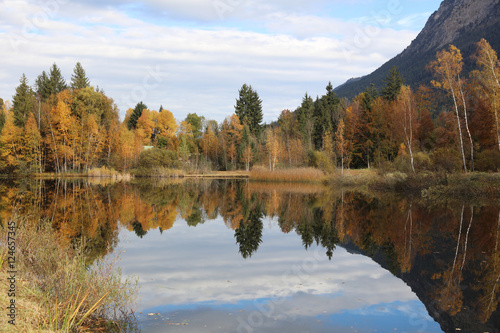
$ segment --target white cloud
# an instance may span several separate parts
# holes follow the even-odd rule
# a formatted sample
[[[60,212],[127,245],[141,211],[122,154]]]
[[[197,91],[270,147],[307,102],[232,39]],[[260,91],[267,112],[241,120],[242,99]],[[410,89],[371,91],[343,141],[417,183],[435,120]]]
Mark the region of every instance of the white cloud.
[[[243,83],[252,84],[263,100],[264,121],[274,121],[283,108],[295,109],[306,91],[314,96],[323,94],[329,80],[335,86],[354,76],[367,74],[404,49],[417,34],[413,31],[398,31],[388,28],[373,29],[362,24],[331,18],[277,11],[286,7],[284,2],[275,2],[271,7],[261,2],[242,1],[241,6],[267,7],[268,14],[263,15],[259,24],[266,24],[264,31],[225,27],[185,27],[164,22],[149,21],[133,16],[113,1],[106,2],[107,6],[67,2],[51,9],[22,0],[14,1],[6,1],[6,10],[1,12],[0,41],[4,46],[0,51],[5,70],[3,82],[0,86],[0,98],[11,99],[23,71],[33,84],[36,76],[56,62],[68,80],[77,61],[81,62],[93,84],[97,85],[116,101],[123,115],[127,108],[132,107],[142,99],[150,108],[157,109],[160,105],[171,110],[178,119],[182,119],[189,113],[195,112],[220,121],[232,112],[237,92]],[[188,5],[176,1],[167,3],[147,2],[145,7],[164,6],[181,11]],[[148,79],[148,68],[158,68],[162,78],[155,84],[144,84]],[[45,19],[32,30],[23,28],[34,22],[35,13],[46,13]],[[198,11],[212,2],[199,0],[193,10]],[[297,0],[295,9],[303,5],[305,1]]]

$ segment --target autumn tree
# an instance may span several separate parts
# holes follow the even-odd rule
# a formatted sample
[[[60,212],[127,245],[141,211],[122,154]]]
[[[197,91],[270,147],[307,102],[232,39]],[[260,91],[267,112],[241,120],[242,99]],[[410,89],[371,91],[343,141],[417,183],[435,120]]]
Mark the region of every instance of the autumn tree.
[[[219,156],[219,148],[217,135],[218,129],[218,125],[216,121],[209,121],[206,127],[205,133],[202,136],[200,142],[200,146],[204,155],[206,159],[210,160],[215,166],[218,164]]]
[[[6,117],[6,121],[1,133],[0,140],[1,165],[3,170],[9,172],[14,172],[17,168],[19,163],[22,143],[20,142],[21,134],[22,129],[14,125],[14,121],[13,117],[12,112],[9,112]]]
[[[191,113],[186,116],[185,121],[191,124],[192,132],[193,130],[193,135],[195,139],[199,139],[200,138],[203,131],[204,121],[205,123],[205,117],[203,116],[199,116],[195,113]]]
[[[235,114],[240,118],[240,124],[247,123],[252,133],[257,136],[261,131],[261,125],[263,117],[262,105],[262,101],[259,97],[258,93],[252,88],[252,86],[245,83],[239,91],[239,97],[236,101],[235,110]]]
[[[21,128],[24,128],[30,112],[32,112],[34,103],[34,95],[33,91],[29,85],[28,80],[24,73],[20,80],[20,85],[16,89],[16,93],[13,97],[13,106],[12,108],[14,124],[15,125]]]
[[[281,152],[281,148],[279,140],[277,133],[277,129],[274,127],[270,127],[266,129],[266,150],[268,155],[269,161],[269,166],[270,170],[274,171],[279,161],[279,157]]]
[[[30,113],[24,129],[24,134],[22,140],[22,151],[23,159],[26,164],[26,171],[31,172],[41,172],[41,150],[40,152],[41,138],[40,133],[33,113]]]
[[[281,112],[281,113],[278,119],[278,123],[282,138],[283,138],[283,147],[286,152],[290,168],[292,165],[292,159],[296,149],[294,145],[295,141],[299,138],[298,124],[297,120],[293,113],[286,109]]]
[[[345,126],[344,121],[345,120],[341,119],[337,128],[337,130],[335,134],[335,143],[336,151],[341,161],[341,173],[343,176],[344,172],[344,160],[346,156],[348,153],[349,147],[349,143],[345,136]]]
[[[500,107],[500,63],[498,59],[496,51],[492,49],[491,45],[484,39],[481,39],[481,41],[477,43],[477,51],[475,56],[477,64],[481,69],[480,73],[483,85],[488,95],[488,99],[491,105],[491,112],[493,113],[495,125],[495,132],[499,151],[500,149],[500,132],[498,108]]]
[[[157,143],[160,148],[164,147],[170,150],[175,151],[177,148],[176,132],[177,130],[177,122],[173,115],[169,110],[163,109],[162,112],[159,112],[156,121],[156,127],[158,132],[157,139]]]
[[[417,115],[413,95],[410,86],[402,86],[395,106],[396,110],[395,113],[395,119],[396,125],[401,136],[410,155],[410,166],[414,174],[415,173],[413,149],[414,143],[415,132],[418,127],[417,124]]]
[[[237,150],[241,143],[243,128],[239,118],[236,114],[232,114],[231,116],[226,118],[223,122],[221,127],[220,136],[220,141],[221,149],[223,153],[224,165],[226,170],[229,170],[229,161],[234,169],[237,163],[238,154]]]
[[[143,145],[147,146],[151,144],[152,137],[155,127],[154,116],[154,112],[147,109],[144,109],[141,114],[137,121],[136,126],[136,131],[142,139]]]
[[[460,79],[460,75],[463,66],[462,57],[460,50],[451,44],[448,50],[439,51],[436,56],[436,60],[431,62],[429,66],[438,80],[431,81],[432,85],[437,88],[441,88],[448,92],[452,98],[453,102],[457,125],[461,152],[464,171],[467,172],[466,156],[465,155],[462,131],[461,119],[459,111],[459,98],[463,97],[463,93],[462,80]],[[471,152],[473,152],[473,144],[471,144]]]

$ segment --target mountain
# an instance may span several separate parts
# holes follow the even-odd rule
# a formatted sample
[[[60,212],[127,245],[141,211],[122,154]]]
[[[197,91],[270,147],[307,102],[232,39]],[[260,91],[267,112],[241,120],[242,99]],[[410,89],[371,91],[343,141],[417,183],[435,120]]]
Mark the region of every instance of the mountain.
[[[485,38],[496,51],[500,53],[500,0],[444,0],[437,11],[430,16],[424,28],[406,49],[401,53],[384,64],[372,73],[363,77],[351,79],[334,89],[338,96],[351,98],[363,91],[372,83],[378,88],[383,87],[383,81],[392,67],[396,66],[404,78],[406,83],[415,88],[422,84],[429,84],[432,78],[432,74],[426,68],[430,61],[435,60],[436,52],[452,44],[461,49],[464,60],[465,75],[474,67],[474,62],[471,58],[476,49],[475,45],[481,38]]]

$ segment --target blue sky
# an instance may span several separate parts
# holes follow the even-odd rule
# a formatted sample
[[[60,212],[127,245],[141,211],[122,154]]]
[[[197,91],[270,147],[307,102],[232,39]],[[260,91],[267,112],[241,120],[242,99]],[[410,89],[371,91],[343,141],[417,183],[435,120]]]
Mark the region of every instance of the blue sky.
[[[379,1],[361,0],[348,1],[294,0],[169,0],[124,1],[112,0],[91,1],[47,0],[3,0],[0,6],[0,54],[2,61],[0,73],[0,98],[11,100],[21,75],[25,73],[32,84],[43,70],[47,71],[54,62],[59,66],[68,81],[77,61],[81,62],[94,86],[104,89],[107,95],[115,100],[123,116],[126,110],[142,100],[152,109],[158,109],[160,105],[172,111],[179,121],[192,112],[220,122],[232,113],[239,88],[245,83],[252,85],[263,101],[264,122],[276,120],[282,109],[296,109],[306,91],[312,96],[321,95],[330,80],[335,87],[350,78],[368,74],[408,46],[422,28],[430,14],[438,9],[441,1],[421,0],[408,1],[398,0]]]

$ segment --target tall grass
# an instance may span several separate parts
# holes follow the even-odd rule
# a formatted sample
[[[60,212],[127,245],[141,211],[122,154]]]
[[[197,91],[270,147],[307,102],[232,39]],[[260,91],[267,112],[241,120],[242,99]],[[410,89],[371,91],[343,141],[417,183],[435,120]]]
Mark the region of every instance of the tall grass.
[[[325,174],[321,170],[314,168],[301,168],[279,169],[273,171],[263,167],[254,167],[250,172],[250,179],[252,180],[274,182],[284,181],[287,182],[321,182],[325,179]]]
[[[136,283],[131,280],[122,281],[120,272],[116,266],[117,258],[97,261],[90,266],[85,264],[85,255],[78,246],[59,242],[59,238],[49,222],[42,222],[38,225],[30,224],[26,218],[17,216],[12,219],[16,222],[16,256],[17,284],[16,303],[18,307],[15,329],[4,320],[0,321],[0,331],[39,332],[71,332],[92,331],[121,332],[119,327],[130,323],[123,323],[123,318],[130,318],[131,306],[136,294]],[[2,278],[0,298],[1,304],[8,304],[5,282]],[[7,273],[6,260],[1,260],[2,277]],[[1,243],[6,241],[6,230],[1,230]]]
[[[110,178],[116,180],[129,180],[133,177],[128,173],[121,173],[111,168],[103,167],[99,167],[101,168],[94,168],[88,171],[87,175],[89,176],[87,177],[99,177]]]

